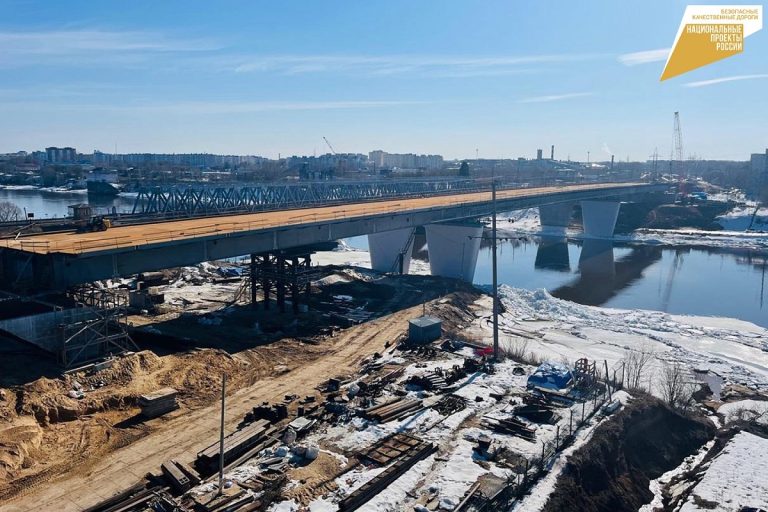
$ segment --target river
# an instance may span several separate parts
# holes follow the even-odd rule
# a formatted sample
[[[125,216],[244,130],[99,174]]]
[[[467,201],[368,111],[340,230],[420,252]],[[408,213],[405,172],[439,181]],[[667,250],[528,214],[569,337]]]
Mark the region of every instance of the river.
[[[635,308],[665,311],[670,313],[730,317],[746,320],[768,328],[768,255],[756,251],[678,247],[664,247],[657,245],[625,245],[593,240],[571,240],[533,236],[515,240],[506,240],[499,243],[499,283],[515,287],[529,289],[545,288],[554,296],[589,305],[629,309]],[[85,193],[56,193],[37,190],[0,190],[0,201],[9,200],[39,218],[65,217],[69,205],[90,200]],[[474,280],[477,285],[491,284],[491,252],[489,247],[481,247]],[[118,197],[97,200],[93,205],[102,212],[115,208],[120,212],[130,212],[134,199]],[[422,235],[415,240],[414,258],[424,260],[428,258],[424,239]],[[348,245],[367,250],[367,236],[348,239]]]

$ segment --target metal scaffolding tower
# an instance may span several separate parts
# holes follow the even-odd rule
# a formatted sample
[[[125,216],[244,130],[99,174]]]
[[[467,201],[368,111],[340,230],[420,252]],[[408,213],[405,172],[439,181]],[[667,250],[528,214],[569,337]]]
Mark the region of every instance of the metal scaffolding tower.
[[[300,253],[278,252],[279,253],[251,254],[251,269],[250,273],[251,293],[251,303],[255,309],[257,305],[257,289],[262,290],[264,310],[269,310],[271,297],[275,297],[277,307],[281,314],[285,312],[287,299],[291,301],[293,313],[298,313],[302,302],[308,306],[310,302],[311,290],[311,283],[320,277],[320,270],[311,266],[311,252]]]
[[[126,330],[126,321],[127,297],[111,290],[100,289],[90,286],[82,286],[69,291],[70,298],[74,300],[78,310],[82,312],[76,316],[76,320],[59,326],[59,333],[61,344],[57,359],[66,368],[73,368],[108,356],[138,349]]]

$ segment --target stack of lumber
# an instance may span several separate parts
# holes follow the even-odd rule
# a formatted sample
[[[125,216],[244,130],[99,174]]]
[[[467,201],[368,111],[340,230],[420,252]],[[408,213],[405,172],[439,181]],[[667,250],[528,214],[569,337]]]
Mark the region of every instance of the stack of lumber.
[[[369,419],[385,423],[391,421],[400,419],[410,415],[423,408],[421,400],[406,398],[400,398],[392,402],[374,406],[364,410],[364,416]]]
[[[153,418],[167,413],[178,408],[176,398],[178,391],[172,388],[168,387],[145,395],[141,395],[138,401],[142,415],[148,418]]]
[[[258,420],[228,435],[224,439],[224,463],[225,465],[242,455],[269,435],[270,427],[270,422],[267,420]],[[198,468],[209,471],[214,470],[218,467],[220,452],[220,444],[218,441],[198,453],[196,461]]]

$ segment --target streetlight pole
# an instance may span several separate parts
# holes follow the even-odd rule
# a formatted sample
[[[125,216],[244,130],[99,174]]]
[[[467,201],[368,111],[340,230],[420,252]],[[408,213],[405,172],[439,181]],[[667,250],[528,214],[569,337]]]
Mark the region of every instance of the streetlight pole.
[[[493,353],[495,362],[499,362],[499,344],[498,321],[498,314],[499,310],[498,303],[498,283],[497,260],[497,220],[496,197],[496,188],[495,175],[492,178],[492,274],[493,296]]]
[[[224,431],[225,409],[226,378],[226,373],[222,373],[222,380],[221,403],[220,432],[219,448],[220,452],[219,462],[218,495],[222,495],[223,491],[224,458]]]

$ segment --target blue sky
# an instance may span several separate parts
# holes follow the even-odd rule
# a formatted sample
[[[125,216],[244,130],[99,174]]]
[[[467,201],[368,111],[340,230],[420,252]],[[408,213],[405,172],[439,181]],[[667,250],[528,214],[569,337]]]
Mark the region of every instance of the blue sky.
[[[613,152],[617,159],[646,159],[656,148],[664,158],[671,150],[674,110],[681,111],[685,153],[704,158],[744,159],[768,146],[768,28],[745,40],[745,53],[664,82],[658,80],[686,5],[678,0],[522,1],[228,1],[0,1],[0,151],[32,150],[51,145],[74,145],[79,151],[160,152],[204,152],[265,155],[326,153],[325,135],[339,152],[389,151],[444,154],[447,158],[480,157],[534,157],[536,149],[556,144],[556,158],[603,160]]]

